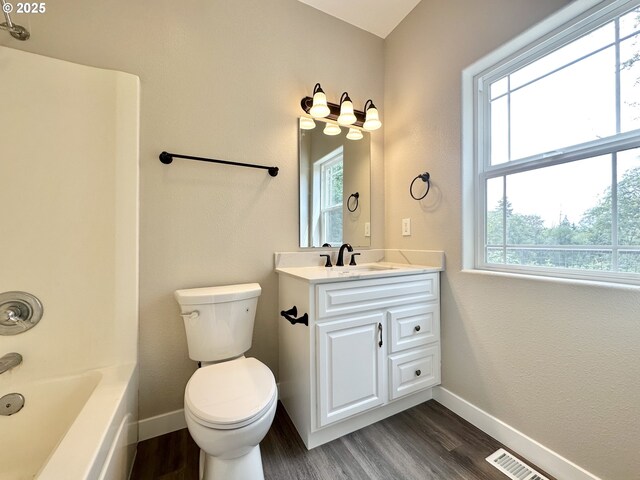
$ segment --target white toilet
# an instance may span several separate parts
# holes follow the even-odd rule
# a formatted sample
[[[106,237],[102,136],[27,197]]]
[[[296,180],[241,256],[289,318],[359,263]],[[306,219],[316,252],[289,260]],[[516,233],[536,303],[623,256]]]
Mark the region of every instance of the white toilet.
[[[264,480],[259,444],[271,426],[275,414],[277,402],[277,390],[274,376],[268,367],[254,358],[245,358],[244,354],[251,346],[256,307],[261,288],[257,283],[179,290],[174,293],[180,306],[187,336],[189,357],[203,365],[193,375],[186,386],[184,407],[187,426],[192,437],[200,448],[200,480]]]

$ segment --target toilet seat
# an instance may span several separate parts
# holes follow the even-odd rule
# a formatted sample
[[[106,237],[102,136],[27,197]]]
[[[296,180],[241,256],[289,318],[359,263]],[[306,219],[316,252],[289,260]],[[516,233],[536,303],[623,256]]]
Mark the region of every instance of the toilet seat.
[[[185,392],[185,407],[194,420],[203,425],[215,429],[233,429],[242,427],[252,423],[263,415],[273,404],[277,398],[277,390],[274,376],[268,367],[256,359],[245,357],[204,367],[197,370],[188,382]]]

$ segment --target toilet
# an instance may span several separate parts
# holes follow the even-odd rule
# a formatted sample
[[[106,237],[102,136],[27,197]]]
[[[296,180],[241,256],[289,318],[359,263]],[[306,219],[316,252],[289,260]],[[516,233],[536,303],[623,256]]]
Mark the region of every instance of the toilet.
[[[275,414],[277,402],[277,388],[273,374],[267,366],[254,358],[247,358],[243,355],[251,346],[257,303],[262,288],[256,283],[178,290],[174,294],[180,308],[185,327],[190,358],[202,366],[192,375],[185,389],[184,411],[188,429],[193,439],[200,448],[200,480],[264,480],[259,444],[268,432]]]

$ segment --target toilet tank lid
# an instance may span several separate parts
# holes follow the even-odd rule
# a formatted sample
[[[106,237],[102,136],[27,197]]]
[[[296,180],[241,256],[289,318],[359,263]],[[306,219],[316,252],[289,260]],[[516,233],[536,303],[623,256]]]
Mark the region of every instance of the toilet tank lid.
[[[179,304],[184,305],[198,305],[207,304],[228,302],[257,297],[261,294],[261,286],[257,283],[250,283],[246,284],[230,285],[210,287],[187,289],[183,289],[175,291],[175,297]]]

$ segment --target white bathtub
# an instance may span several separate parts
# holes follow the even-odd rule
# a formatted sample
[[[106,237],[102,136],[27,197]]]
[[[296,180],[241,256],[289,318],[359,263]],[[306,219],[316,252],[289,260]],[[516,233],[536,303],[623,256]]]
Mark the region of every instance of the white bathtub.
[[[123,365],[89,371],[78,375],[23,383],[10,381],[0,382],[0,396],[14,392],[21,393],[25,398],[25,406],[20,412],[8,417],[0,416],[0,430],[4,446],[0,451],[0,480],[19,480],[36,478],[42,480],[61,480],[108,479],[121,480],[127,478],[133,459],[137,437],[137,370],[135,365]]]

